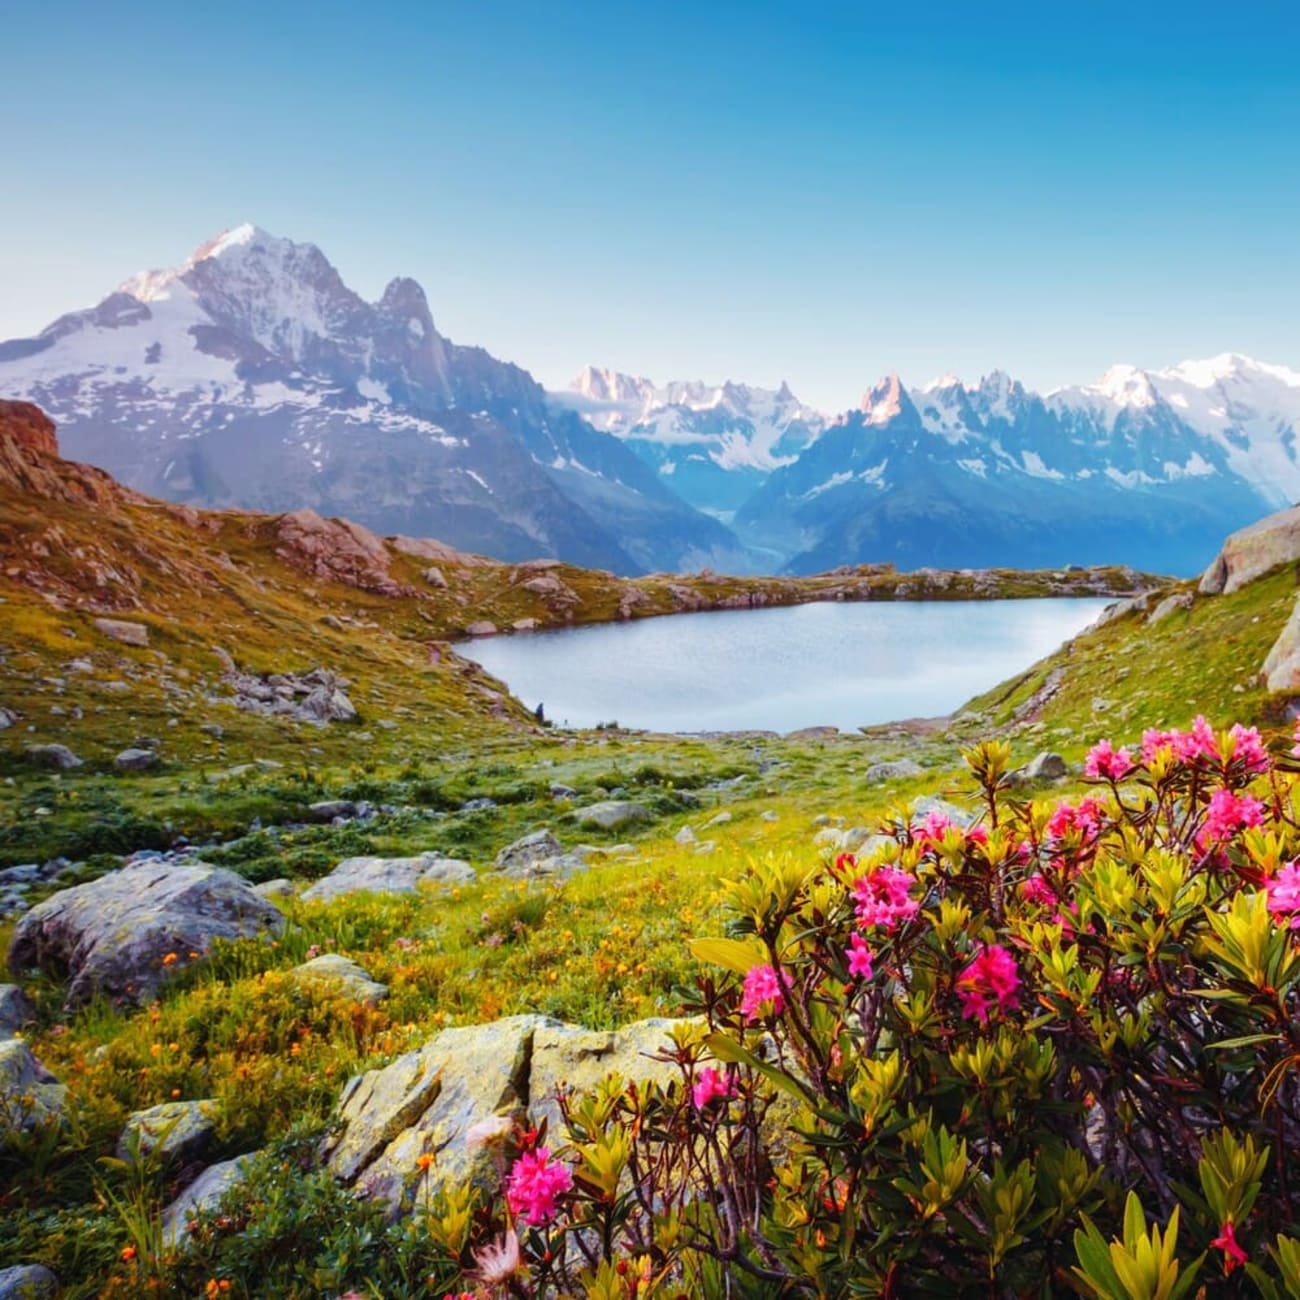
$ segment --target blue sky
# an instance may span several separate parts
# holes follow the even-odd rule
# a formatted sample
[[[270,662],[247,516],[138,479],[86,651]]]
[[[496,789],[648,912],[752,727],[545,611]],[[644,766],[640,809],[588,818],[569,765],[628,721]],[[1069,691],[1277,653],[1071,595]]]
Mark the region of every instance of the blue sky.
[[[1090,379],[1116,360],[1152,366],[1233,349],[1300,366],[1300,11],[1292,4],[878,4],[434,2],[176,4],[56,0],[7,8],[0,98],[6,197],[0,208],[0,338],[35,332],[61,312],[96,300],[136,269],[178,262],[203,239],[245,220],[322,247],[352,286],[371,298],[397,273],[422,282],[440,330],[526,366],[547,384],[562,384],[587,362],[668,378],[788,382],[807,402],[843,408],[887,370],[917,383],[950,369],[969,380],[1000,366],[1040,388]]]

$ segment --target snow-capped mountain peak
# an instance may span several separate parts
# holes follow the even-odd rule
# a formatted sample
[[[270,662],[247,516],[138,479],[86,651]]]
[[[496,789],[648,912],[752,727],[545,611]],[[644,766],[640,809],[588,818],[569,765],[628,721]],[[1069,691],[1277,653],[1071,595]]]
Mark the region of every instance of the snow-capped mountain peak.
[[[1128,364],[1119,364],[1108,369],[1092,388],[1103,397],[1121,406],[1136,407],[1149,407],[1157,403],[1158,397],[1149,374],[1145,371]]]

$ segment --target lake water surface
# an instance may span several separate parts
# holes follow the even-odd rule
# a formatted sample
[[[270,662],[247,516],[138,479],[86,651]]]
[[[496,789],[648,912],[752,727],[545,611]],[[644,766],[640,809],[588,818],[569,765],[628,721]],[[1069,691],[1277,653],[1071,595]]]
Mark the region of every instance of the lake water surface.
[[[834,725],[847,730],[866,724],[944,714],[1029,666],[1090,624],[1109,601],[1102,599],[1029,599],[995,601],[822,603],[758,610],[710,612],[496,637],[460,643],[456,648],[507,684],[530,709],[543,702],[546,716],[558,724],[588,727],[604,722],[664,731],[769,729],[783,732],[807,726]]]

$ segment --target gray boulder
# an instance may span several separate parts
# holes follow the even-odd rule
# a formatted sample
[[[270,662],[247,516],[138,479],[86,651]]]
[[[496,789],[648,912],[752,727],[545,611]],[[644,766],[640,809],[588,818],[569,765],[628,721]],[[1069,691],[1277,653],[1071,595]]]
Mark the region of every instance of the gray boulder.
[[[306,720],[320,723],[349,722],[357,720],[358,712],[347,695],[340,686],[330,683],[315,686],[298,706],[298,714]]]
[[[476,879],[473,868],[462,860],[446,858],[434,852],[427,852],[414,857],[386,858],[364,856],[345,859],[327,876],[311,885],[301,896],[308,901],[328,900],[355,892],[400,893],[414,892],[422,885],[439,885],[450,886],[468,883]]]
[[[162,1232],[164,1245],[170,1249],[176,1249],[183,1243],[189,1222],[204,1213],[216,1210],[224,1196],[247,1178],[251,1156],[244,1155],[209,1167],[164,1210]]]
[[[908,778],[921,775],[924,769],[911,758],[877,763],[868,767],[863,775],[868,783],[877,783]]]
[[[61,1122],[66,1108],[66,1087],[34,1056],[25,1039],[11,1038],[0,1041],[0,1143],[8,1135],[47,1124]]]
[[[5,707],[0,707],[0,730],[5,730],[12,726],[18,721],[19,715],[12,709]]]
[[[910,805],[914,821],[919,821],[932,812],[938,813],[949,818],[954,825],[964,828],[974,824],[975,818],[971,812],[947,801],[931,796],[918,796]]]
[[[1300,597],[1298,597],[1291,613],[1261,666],[1267,689],[1273,692],[1288,692],[1300,689]]]
[[[1294,506],[1270,515],[1230,535],[1201,578],[1198,589],[1203,594],[1230,594],[1279,565],[1300,560],[1300,506]]]
[[[1008,774],[1013,784],[1023,784],[1047,780],[1057,780],[1068,775],[1068,767],[1064,759],[1059,755],[1049,751],[1043,751],[1038,754],[1028,763]]]
[[[626,825],[652,820],[652,813],[640,803],[622,800],[606,800],[578,810],[573,815],[580,826],[612,830]]]
[[[27,997],[17,985],[9,984],[0,984],[0,1038],[10,1037],[35,1019],[35,1011]]]
[[[58,770],[69,770],[83,765],[84,761],[76,755],[67,747],[61,744],[34,744],[27,747],[24,754],[29,762],[38,766]]]
[[[281,932],[285,924],[284,916],[235,873],[200,862],[173,863],[146,860],[109,873],[97,880],[61,891],[29,911],[18,924],[10,946],[9,966],[17,974],[36,967],[58,978],[71,977],[65,1005],[72,1010],[96,994],[139,1003],[153,996],[168,973],[202,956],[216,939],[231,940]]]
[[[1192,609],[1193,599],[1192,592],[1184,591],[1170,594],[1160,601],[1150,613],[1146,620],[1148,625],[1156,625],[1178,610]]]
[[[0,1300],[50,1300],[58,1294],[58,1280],[55,1274],[41,1264],[11,1266],[0,1270]]]
[[[154,1156],[160,1164],[186,1164],[200,1157],[211,1141],[215,1132],[215,1119],[218,1103],[214,1100],[193,1100],[164,1103],[130,1114],[116,1147],[116,1156],[125,1161],[137,1150],[141,1156]]]
[[[497,855],[496,864],[505,875],[522,878],[529,878],[567,873],[586,867],[585,857],[581,851],[566,853],[557,837],[549,830],[543,829],[525,836],[505,848]]]
[[[114,759],[114,766],[120,770],[127,771],[138,771],[146,769],[158,763],[158,755],[153,749],[130,747],[117,754]]]
[[[293,882],[286,878],[276,878],[271,880],[259,883],[253,886],[254,892],[260,897],[270,900],[292,898],[296,892]]]
[[[313,820],[327,823],[332,821],[336,818],[349,818],[355,816],[357,810],[355,802],[350,800],[338,799],[319,801],[310,805],[308,809]]]
[[[320,987],[342,994],[350,1000],[372,1006],[376,1005],[388,996],[387,986],[373,979],[359,964],[340,954],[322,954],[292,969],[291,976],[303,985]]]

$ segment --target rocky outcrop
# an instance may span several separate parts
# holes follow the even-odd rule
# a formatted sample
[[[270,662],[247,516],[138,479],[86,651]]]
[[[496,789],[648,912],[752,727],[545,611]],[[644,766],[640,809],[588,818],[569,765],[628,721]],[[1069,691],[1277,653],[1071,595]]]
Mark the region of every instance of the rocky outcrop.
[[[1187,610],[1192,608],[1194,599],[1191,592],[1184,591],[1173,593],[1163,598],[1149,614],[1146,621],[1148,625],[1156,625],[1178,610]]]
[[[386,1067],[352,1078],[342,1092],[339,1108],[340,1130],[323,1149],[329,1169],[363,1195],[384,1200],[395,1215],[414,1206],[442,1186],[497,1175],[492,1155],[475,1142],[474,1130],[498,1118],[548,1119],[551,1133],[561,1134],[558,1089],[589,1090],[612,1072],[629,1079],[666,1081],[677,1073],[673,1067],[653,1058],[670,1046],[673,1020],[646,1020],[613,1032],[590,1031],[539,1015],[520,1015],[489,1024],[445,1030]],[[427,1170],[420,1169],[420,1156],[434,1157]]]
[[[66,1107],[66,1089],[34,1055],[24,1039],[12,1038],[0,1041],[0,1146],[6,1136],[62,1120]]]
[[[496,866],[505,875],[521,878],[529,878],[566,873],[586,866],[583,856],[577,853],[566,853],[559,839],[549,829],[541,829],[517,840],[499,852],[496,859]]]
[[[141,862],[116,870],[96,880],[61,891],[26,913],[16,928],[9,951],[9,966],[16,974],[37,968],[57,979],[70,979],[65,1005],[71,1010],[97,993],[138,1004],[152,996],[169,973],[202,957],[214,941],[278,934],[285,925],[284,916],[235,873],[200,863]]]
[[[36,766],[57,770],[69,770],[83,765],[84,761],[63,744],[36,744],[27,746],[24,752],[27,761]]]
[[[277,557],[317,579],[334,582],[387,596],[413,595],[415,590],[404,587],[391,576],[389,550],[377,535],[361,525],[342,519],[325,519],[309,507],[279,516],[276,523]]]
[[[348,680],[327,669],[315,668],[305,673],[281,673],[258,675],[231,670],[225,674],[224,680],[236,694],[232,704],[241,710],[267,715],[288,715],[299,720],[321,725],[334,722],[352,722],[358,720],[358,712],[346,692]]]
[[[1219,553],[1204,572],[1198,588],[1202,594],[1229,594],[1281,564],[1300,561],[1300,506],[1294,506],[1270,515],[1228,537]]]
[[[354,892],[405,893],[415,892],[421,885],[439,885],[448,886],[469,883],[475,879],[475,872],[469,864],[461,860],[447,858],[435,852],[428,852],[414,857],[388,858],[362,856],[345,859],[327,876],[311,885],[302,895],[303,901],[326,901]]]
[[[921,775],[924,769],[912,759],[903,759],[872,764],[865,770],[864,777],[868,783],[877,783],[908,778]]]
[[[20,401],[0,400],[0,428],[5,438],[11,440],[16,447],[27,453],[57,458],[59,453],[54,422],[36,404]]]

